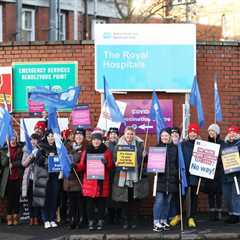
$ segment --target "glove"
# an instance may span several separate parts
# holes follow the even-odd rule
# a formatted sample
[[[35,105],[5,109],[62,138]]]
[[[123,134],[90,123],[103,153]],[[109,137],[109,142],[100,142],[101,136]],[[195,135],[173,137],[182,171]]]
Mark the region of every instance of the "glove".
[[[38,150],[36,147],[35,149],[33,149],[31,153],[33,157],[36,157]]]
[[[102,157],[101,161],[105,166],[107,164],[107,160],[103,158]]]

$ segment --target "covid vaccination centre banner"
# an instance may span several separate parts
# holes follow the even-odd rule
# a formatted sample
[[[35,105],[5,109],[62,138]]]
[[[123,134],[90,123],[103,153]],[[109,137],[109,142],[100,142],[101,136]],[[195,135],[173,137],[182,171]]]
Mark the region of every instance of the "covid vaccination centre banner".
[[[96,24],[95,39],[95,89],[103,93],[103,76],[105,76],[112,91],[152,91],[154,88],[156,91],[177,92],[190,92],[193,80],[196,73],[196,28],[194,24]]]

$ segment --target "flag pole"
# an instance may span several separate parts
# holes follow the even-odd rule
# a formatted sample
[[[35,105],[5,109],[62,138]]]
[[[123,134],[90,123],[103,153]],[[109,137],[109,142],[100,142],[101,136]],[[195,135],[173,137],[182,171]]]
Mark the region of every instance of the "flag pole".
[[[82,189],[82,183],[74,167],[72,168],[75,175]]]
[[[146,151],[147,142],[148,136],[149,131],[150,119],[148,119],[147,130],[145,136],[144,143],[144,147],[142,155],[142,159],[141,164],[140,173],[139,180],[143,179],[142,178],[143,167],[144,163],[144,159]]]

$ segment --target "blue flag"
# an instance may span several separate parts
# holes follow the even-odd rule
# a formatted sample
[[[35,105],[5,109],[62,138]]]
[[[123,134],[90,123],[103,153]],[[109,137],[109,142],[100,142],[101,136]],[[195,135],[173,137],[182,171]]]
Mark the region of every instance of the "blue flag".
[[[56,146],[59,159],[62,166],[63,172],[64,177],[68,177],[70,173],[71,169],[70,163],[71,163],[68,153],[63,143],[62,142],[59,127],[57,119],[56,110],[56,108],[54,108],[50,107],[49,110],[50,110],[50,114],[48,118],[48,125],[50,129],[52,129],[54,136]]]
[[[214,84],[214,98],[215,114],[215,121],[220,122],[222,121],[222,112],[221,108],[220,97],[218,92],[217,79],[217,75],[215,75]]]
[[[187,183],[186,172],[185,164],[182,150],[181,143],[179,143],[178,146],[178,161],[180,173],[181,183],[182,195],[185,195],[185,191],[188,185]]]
[[[4,93],[3,95],[4,101],[3,101],[5,112],[5,121],[8,122],[7,129],[8,127],[7,131],[7,135],[9,139],[12,139],[14,136],[14,132],[13,128],[12,119],[11,115],[10,115],[7,103],[6,95]]]
[[[10,115],[8,111],[4,108],[0,107],[0,146],[2,147],[6,141],[6,139],[12,139],[14,135],[12,124],[12,120]]]
[[[26,147],[28,154],[30,154],[32,152],[33,148],[31,142],[31,140],[28,133],[24,119],[23,120],[23,126],[25,139]]]
[[[161,111],[161,110],[157,95],[154,89],[152,96],[152,101],[149,116],[150,120],[155,120],[156,122],[157,138],[157,142],[159,142],[160,138],[160,133],[161,129],[162,129],[166,127],[163,115]]]
[[[200,93],[196,76],[195,76],[193,84],[191,91],[190,99],[189,100],[190,104],[196,108],[197,112],[198,119],[198,123],[200,127],[203,127],[205,123],[204,113],[203,111],[201,97]]]
[[[31,93],[30,98],[32,101],[41,102],[48,106],[52,106],[58,108],[71,108],[75,107],[80,94],[80,87],[78,87],[70,88],[65,91],[60,93],[56,93],[50,90],[42,88],[43,87],[38,87],[33,91]]]
[[[104,103],[109,109],[110,114],[112,122],[125,122],[124,118],[116,102],[114,97],[109,89],[107,81],[104,75]]]

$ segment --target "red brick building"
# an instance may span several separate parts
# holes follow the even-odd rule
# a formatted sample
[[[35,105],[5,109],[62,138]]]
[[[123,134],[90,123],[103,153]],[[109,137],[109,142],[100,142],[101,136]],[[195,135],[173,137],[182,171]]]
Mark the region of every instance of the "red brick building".
[[[233,123],[240,127],[240,111],[239,113],[240,98],[239,94],[240,88],[240,45],[236,42],[199,42],[197,46],[197,72],[206,120],[206,127],[201,130],[201,135],[203,139],[207,137],[207,126],[214,122],[213,89],[213,79],[214,73],[218,73],[218,86],[222,104],[223,117],[224,121],[220,124],[222,131],[221,133],[223,137],[226,132],[226,127]],[[91,115],[93,126],[96,125],[100,112],[100,94],[95,91],[94,86],[94,44],[90,41],[71,41],[64,43],[34,42],[30,44],[8,42],[0,44],[0,66],[11,66],[13,62],[56,61],[78,61],[78,83],[82,89],[79,103],[89,103],[91,110]],[[185,99],[184,94],[158,93],[160,99],[173,99],[173,121],[175,126],[180,126],[182,119],[182,105]],[[147,92],[132,92],[125,95],[116,95],[116,98],[137,99],[151,99],[151,93]],[[150,193],[149,198],[144,202],[143,213],[151,214],[152,204],[152,198]],[[206,210],[206,197],[201,193],[200,198],[199,210]],[[18,119],[22,117],[28,117],[28,113],[18,113],[13,115]],[[196,121],[196,115],[195,110],[191,109],[191,121]],[[155,144],[155,136],[149,136],[149,144]],[[67,116],[67,113],[61,115]],[[0,209],[0,216],[2,211]]]

